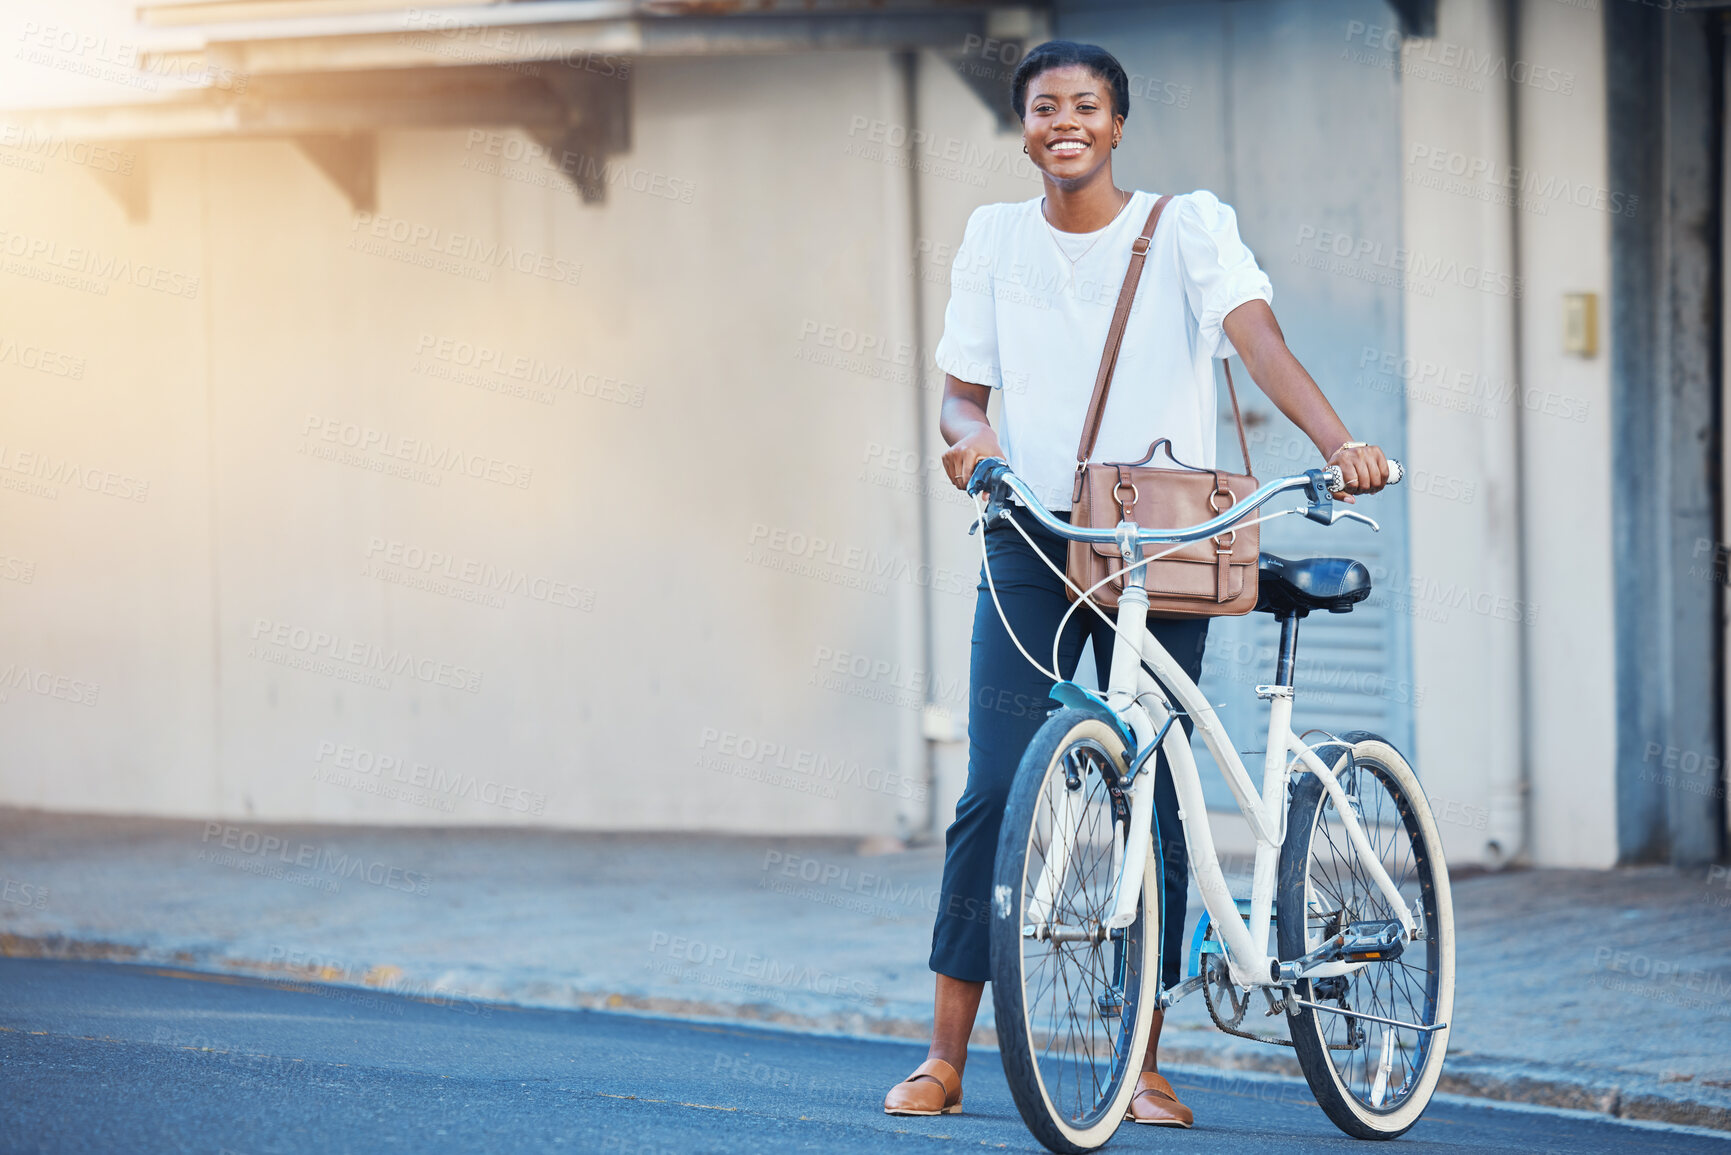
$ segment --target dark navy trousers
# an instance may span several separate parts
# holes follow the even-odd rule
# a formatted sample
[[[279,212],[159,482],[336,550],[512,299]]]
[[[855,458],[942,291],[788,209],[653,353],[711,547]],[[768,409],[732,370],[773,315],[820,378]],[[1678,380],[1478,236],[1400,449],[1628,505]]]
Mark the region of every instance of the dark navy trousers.
[[[989,981],[989,899],[999,832],[1010,788],[1023,753],[1055,704],[1048,696],[1053,683],[1023,657],[1006,631],[982,572],[977,594],[970,672],[968,779],[946,838],[946,857],[929,966],[935,972],[966,981]],[[987,554],[1002,607],[1022,644],[1043,664],[1050,661],[1052,640],[1068,604],[1061,581],[1032,551],[1016,528],[1000,523],[985,531]],[[1163,753],[1157,767],[1155,802],[1164,856],[1164,925],[1162,933],[1162,986],[1178,982],[1183,959],[1188,880],[1185,840],[1171,777]],[[1099,685],[1107,684],[1115,633],[1086,606],[1071,616],[1059,649],[1059,673],[1072,678],[1086,639],[1093,640]],[[1149,620],[1149,628],[1193,680],[1200,675],[1208,620]],[[1060,572],[1064,568],[1067,545],[1020,514],[1017,519]]]

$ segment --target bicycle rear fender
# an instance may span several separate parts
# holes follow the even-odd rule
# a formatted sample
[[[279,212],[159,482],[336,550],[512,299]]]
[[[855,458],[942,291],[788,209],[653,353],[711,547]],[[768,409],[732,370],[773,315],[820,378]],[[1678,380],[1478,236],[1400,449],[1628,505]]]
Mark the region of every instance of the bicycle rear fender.
[[[1072,681],[1064,681],[1055,684],[1050,692],[1050,697],[1064,706],[1094,715],[1117,731],[1124,743],[1126,764],[1133,764],[1137,750],[1137,740],[1128,725],[1116,714],[1102,697]]]

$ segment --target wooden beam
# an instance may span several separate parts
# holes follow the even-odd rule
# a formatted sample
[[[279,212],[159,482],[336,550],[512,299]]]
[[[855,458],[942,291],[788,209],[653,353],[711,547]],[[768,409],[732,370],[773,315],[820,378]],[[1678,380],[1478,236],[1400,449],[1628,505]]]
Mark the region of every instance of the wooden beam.
[[[120,140],[325,136],[398,129],[512,125],[564,127],[569,119],[566,98],[542,79],[503,69],[464,69],[260,78],[240,94],[212,88],[153,102],[16,113],[14,119],[31,132],[75,139]]]
[[[250,77],[272,75],[386,69],[466,67],[490,64],[557,62],[592,54],[634,56],[642,53],[643,40],[636,20],[610,20],[517,29],[476,29],[473,35],[455,35],[438,31],[402,30],[354,35],[282,38],[213,43],[199,50],[146,52],[145,63],[174,75],[193,70],[204,61]]]
[[[38,114],[23,123],[28,133],[72,139],[137,140],[257,138],[290,140],[347,197],[356,211],[375,211],[377,195],[377,132],[392,129],[517,127],[542,144],[587,204],[602,202],[609,176],[608,160],[630,149],[631,115],[629,74],[556,67],[540,78],[500,67],[456,70],[393,71],[265,78],[242,94],[210,89],[147,104],[71,109]],[[99,173],[135,220],[147,209],[148,185],[142,173],[133,180]]]
[[[187,74],[208,63],[248,77],[313,72],[579,62],[585,57],[702,56],[872,49],[960,51],[968,41],[1005,22],[1026,25],[1034,19],[1035,8],[996,9],[966,1],[933,8],[890,7],[869,11],[866,6],[646,17],[615,11],[618,5],[598,6],[592,18],[533,21],[542,4],[498,4],[477,15],[473,8],[413,12],[413,20],[381,14],[362,21],[277,21],[253,25],[201,26],[206,42],[199,48],[147,50],[144,65]]]
[[[402,11],[405,6],[403,0],[143,0],[136,6],[140,23],[151,26],[177,26],[207,24],[226,21],[250,21],[350,15],[386,11]],[[415,6],[422,9],[473,5],[474,0],[415,0]]]

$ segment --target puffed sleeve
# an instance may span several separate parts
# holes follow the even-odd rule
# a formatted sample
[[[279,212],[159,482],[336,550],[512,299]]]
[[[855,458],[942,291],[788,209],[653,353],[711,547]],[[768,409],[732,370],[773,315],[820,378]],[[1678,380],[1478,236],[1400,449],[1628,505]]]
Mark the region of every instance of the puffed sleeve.
[[[966,382],[996,389],[1002,385],[999,357],[993,283],[994,250],[993,205],[980,206],[971,214],[951,268],[951,294],[945,313],[944,330],[934,355],[935,364],[944,372]]]
[[[1216,359],[1230,356],[1234,351],[1222,328],[1225,316],[1238,306],[1252,300],[1272,301],[1272,284],[1240,237],[1233,209],[1204,189],[1179,198],[1177,217],[1177,239],[1185,277],[1185,292],[1199,327],[1201,347]]]

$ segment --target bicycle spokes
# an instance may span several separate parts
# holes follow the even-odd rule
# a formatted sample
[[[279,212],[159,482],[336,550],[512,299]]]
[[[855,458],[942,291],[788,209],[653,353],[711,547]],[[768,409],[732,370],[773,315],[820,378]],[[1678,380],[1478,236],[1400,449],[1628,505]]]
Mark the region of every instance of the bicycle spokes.
[[[1115,1096],[1126,1072],[1139,1068],[1140,1056],[1130,1054],[1143,994],[1147,920],[1140,918],[1128,928],[1109,928],[1124,862],[1129,815],[1117,796],[1118,763],[1099,741],[1085,739],[1065,744],[1051,761],[1034,793],[1024,859],[1020,871],[1022,922],[1020,929],[1019,1001],[1038,1078],[1057,1116],[1081,1127],[1102,1118],[1103,1104]]]

